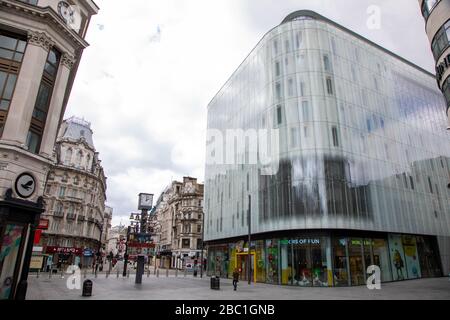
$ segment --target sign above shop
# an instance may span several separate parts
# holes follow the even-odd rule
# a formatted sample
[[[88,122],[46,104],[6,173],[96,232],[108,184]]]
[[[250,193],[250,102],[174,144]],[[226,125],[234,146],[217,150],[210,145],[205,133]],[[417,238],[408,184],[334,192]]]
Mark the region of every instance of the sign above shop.
[[[31,174],[27,173],[22,173],[22,174],[18,176],[15,182],[15,190],[18,195],[22,198],[30,198],[34,193],[36,189],[36,183],[35,179]]]
[[[284,239],[280,241],[282,245],[287,245],[285,244],[294,245],[298,245],[315,244],[319,245],[321,242],[322,241],[318,238],[302,238],[300,239]]]
[[[42,230],[48,230],[49,226],[49,220],[47,219],[40,219],[39,225],[38,225],[37,229]]]
[[[81,255],[83,251],[81,248],[65,247],[60,247],[48,246],[46,249],[46,253],[51,253],[66,254],[70,254]]]

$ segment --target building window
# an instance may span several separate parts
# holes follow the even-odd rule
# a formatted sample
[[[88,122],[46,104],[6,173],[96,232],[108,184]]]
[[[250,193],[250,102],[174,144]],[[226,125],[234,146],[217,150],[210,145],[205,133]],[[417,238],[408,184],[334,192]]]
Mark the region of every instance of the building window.
[[[16,83],[26,46],[26,41],[22,37],[6,33],[0,30],[0,135],[2,134],[3,128],[11,102]]]
[[[441,28],[436,34],[433,40],[431,45],[433,54],[436,61],[438,60],[441,55],[446,49],[450,44],[450,20],[448,20]]]
[[[201,225],[197,225],[197,233],[201,233]]]
[[[339,147],[339,143],[337,127],[332,127],[332,133],[333,143],[334,147]]]
[[[291,78],[289,79],[288,80],[288,94],[290,97],[294,95],[294,82],[292,78]]]
[[[429,15],[436,5],[440,0],[424,0],[422,4],[422,13],[424,18],[427,19],[428,19]]]
[[[302,41],[302,34],[301,32],[297,32],[296,35],[296,48],[299,49],[301,45]]]
[[[298,146],[298,129],[296,127],[292,127],[294,128],[291,128],[291,148],[297,148]]]
[[[304,122],[309,121],[310,121],[309,104],[309,102],[307,101],[302,101],[302,110],[303,120]]]
[[[327,93],[330,95],[333,95],[333,86],[331,77],[327,77],[326,80]]]
[[[330,61],[328,55],[324,55],[323,58],[324,67],[325,71],[329,71],[327,72],[331,71]]]
[[[72,158],[72,156],[73,152],[71,148],[70,148],[66,150],[64,162],[65,165],[69,166],[71,162]]]
[[[306,93],[305,82],[300,82],[300,96],[302,96],[302,97],[306,95]]]
[[[279,104],[276,109],[277,111],[277,124],[280,125],[282,124],[282,108]]]
[[[276,62],[275,63],[275,73],[277,77],[281,75],[280,62],[278,61]]]
[[[67,187],[60,187],[59,197],[63,197],[65,196],[66,188]]]
[[[447,108],[449,108],[450,106],[450,75],[445,81],[442,88],[443,93],[447,102]]]
[[[278,81],[276,84],[276,97],[277,101],[281,100],[282,98],[281,85]]]
[[[53,47],[49,52],[44,68],[44,70],[35,105],[27,139],[27,146],[29,151],[35,153],[39,153],[40,146],[48,111],[59,65],[60,57],[60,53]]]
[[[433,193],[433,189],[431,179],[432,178],[428,177],[429,188],[431,193]]]
[[[185,249],[189,249],[190,247],[190,239],[182,239],[182,248]]]

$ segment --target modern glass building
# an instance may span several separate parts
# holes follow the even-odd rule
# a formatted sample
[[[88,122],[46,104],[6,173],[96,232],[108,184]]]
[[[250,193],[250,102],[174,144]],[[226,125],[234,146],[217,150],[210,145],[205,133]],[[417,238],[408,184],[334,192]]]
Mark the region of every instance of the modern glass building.
[[[374,43],[314,12],[302,10],[292,13],[278,26],[267,33],[211,101],[208,107],[208,129],[205,192],[205,240],[208,246],[208,275],[230,276],[236,267],[242,271],[242,279],[246,279],[250,267],[253,281],[277,284],[307,286],[338,286],[361,285],[366,283],[368,265],[380,266],[382,282],[417,278],[441,276],[450,272],[450,135],[446,128],[446,103],[436,84],[435,76]],[[261,160],[262,136],[257,134],[257,147],[252,146],[252,132],[266,132],[274,137],[267,150],[272,160],[268,163]],[[236,129],[245,137],[239,146],[237,136]],[[250,249],[247,239],[250,219],[251,230]],[[251,162],[255,149],[257,162]]]

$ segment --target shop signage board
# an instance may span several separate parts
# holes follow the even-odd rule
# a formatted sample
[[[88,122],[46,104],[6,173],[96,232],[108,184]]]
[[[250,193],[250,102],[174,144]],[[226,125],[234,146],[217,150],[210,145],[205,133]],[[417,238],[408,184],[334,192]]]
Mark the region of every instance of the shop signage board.
[[[81,248],[67,247],[60,247],[48,246],[46,250],[46,253],[51,254],[57,253],[62,254],[70,254],[81,255],[83,251],[82,250]]]
[[[37,229],[42,230],[48,230],[49,226],[49,220],[47,219],[40,219],[39,225],[38,225]]]
[[[43,256],[32,256],[31,258],[30,265],[30,269],[34,269],[34,270],[38,269],[40,270],[42,268],[43,264]]]

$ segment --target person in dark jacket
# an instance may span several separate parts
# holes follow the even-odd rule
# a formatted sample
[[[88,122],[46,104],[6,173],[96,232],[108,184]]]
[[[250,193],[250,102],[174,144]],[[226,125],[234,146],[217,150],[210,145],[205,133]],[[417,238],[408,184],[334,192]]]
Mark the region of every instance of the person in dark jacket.
[[[233,283],[234,291],[238,290],[237,289],[237,284],[239,281],[240,273],[238,269],[236,267],[233,273]]]

